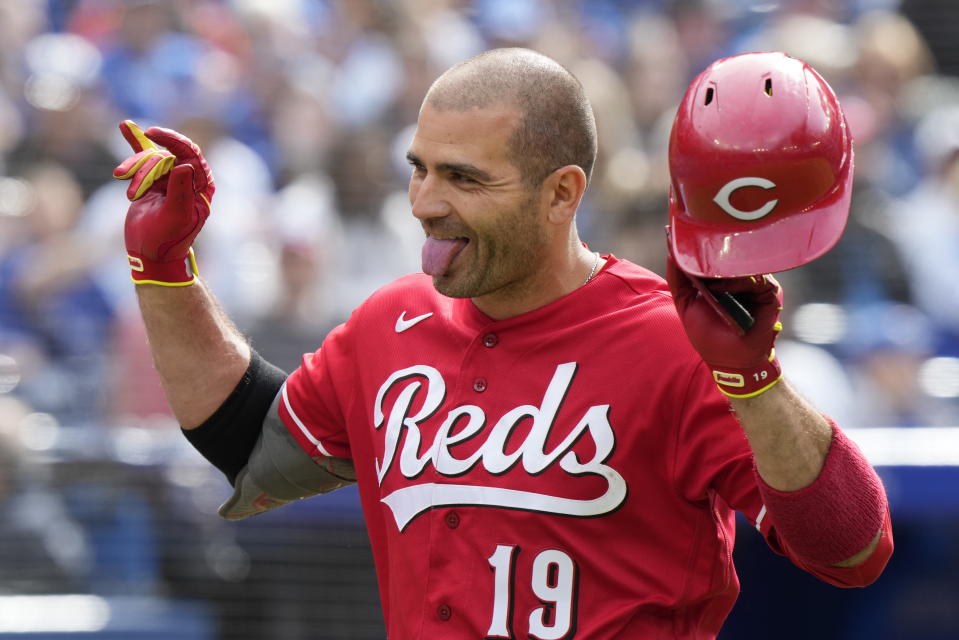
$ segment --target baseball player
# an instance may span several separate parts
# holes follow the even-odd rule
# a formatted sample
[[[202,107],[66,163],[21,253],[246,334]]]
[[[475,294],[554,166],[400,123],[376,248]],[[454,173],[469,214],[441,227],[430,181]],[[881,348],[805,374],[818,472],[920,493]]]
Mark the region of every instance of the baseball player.
[[[525,49],[498,49],[472,58],[442,74],[425,96],[409,151],[411,212],[425,231],[421,273],[399,278],[372,295],[288,376],[260,358],[230,322],[198,275],[191,245],[209,213],[215,184],[199,149],[176,131],[120,124],[135,153],[115,170],[117,178],[130,179],[126,240],[133,278],[158,370],[173,410],[189,439],[236,488],[219,515],[236,520],[357,482],[372,546],[389,637],[513,639],[714,638],[736,598],[739,584],[732,562],[735,510],[744,514],[773,549],[815,576],[840,587],[863,586],[878,578],[893,549],[886,495],[874,471],[840,429],[790,389],[774,354],[782,292],[767,272],[828,249],[806,223],[824,216],[834,243],[843,225],[833,223],[848,198],[852,148],[834,95],[810,67],[782,55],[754,54],[716,64],[693,84],[679,112],[671,153],[674,179],[668,282],[630,261],[592,251],[579,240],[574,220],[597,154],[595,124],[581,84],[554,60]],[[789,238],[741,241],[764,226],[791,229]],[[781,262],[757,256],[794,251],[789,242],[805,247]]]

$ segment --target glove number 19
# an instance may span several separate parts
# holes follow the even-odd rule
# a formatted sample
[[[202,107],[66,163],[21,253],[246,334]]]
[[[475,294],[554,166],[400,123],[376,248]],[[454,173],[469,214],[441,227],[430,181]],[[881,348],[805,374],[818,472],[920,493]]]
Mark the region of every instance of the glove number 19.
[[[540,552],[534,557],[530,585],[533,593],[543,605],[533,609],[528,618],[528,637],[537,640],[565,640],[571,638],[575,630],[577,583],[577,566],[565,552],[549,549]],[[486,639],[513,639],[512,627],[514,582],[516,569],[516,560],[520,550],[516,545],[498,545],[488,560],[493,573],[494,591],[492,618],[486,635]]]

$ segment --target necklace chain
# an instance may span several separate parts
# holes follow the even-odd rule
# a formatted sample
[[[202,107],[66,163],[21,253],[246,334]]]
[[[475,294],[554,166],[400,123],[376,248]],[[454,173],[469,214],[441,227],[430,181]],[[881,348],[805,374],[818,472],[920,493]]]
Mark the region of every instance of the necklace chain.
[[[584,285],[590,282],[594,276],[596,272],[599,263],[600,255],[598,252],[593,252],[594,258],[593,264],[591,269],[583,284]]]

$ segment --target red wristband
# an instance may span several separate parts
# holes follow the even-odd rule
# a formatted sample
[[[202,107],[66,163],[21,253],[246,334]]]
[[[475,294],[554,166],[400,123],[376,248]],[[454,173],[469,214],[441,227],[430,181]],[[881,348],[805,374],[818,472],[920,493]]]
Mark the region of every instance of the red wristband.
[[[184,258],[168,262],[153,261],[128,251],[128,260],[131,270],[131,278],[135,284],[154,284],[164,286],[187,286],[194,283],[198,272],[192,247]]]
[[[810,564],[826,566],[835,564],[851,558],[870,544],[882,526],[888,509],[885,491],[878,476],[855,444],[833,424],[833,438],[820,475],[811,485],[797,491],[783,492],[770,487],[757,473],[756,480],[770,519],[781,539],[799,559]]]

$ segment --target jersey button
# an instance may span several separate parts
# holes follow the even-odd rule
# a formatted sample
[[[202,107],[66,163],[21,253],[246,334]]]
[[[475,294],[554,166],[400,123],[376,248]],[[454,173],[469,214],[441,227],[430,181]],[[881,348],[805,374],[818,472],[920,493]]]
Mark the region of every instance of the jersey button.
[[[437,610],[437,615],[441,621],[448,621],[452,616],[452,609],[448,605],[444,604],[439,606]]]
[[[488,348],[491,348],[497,345],[498,341],[498,336],[494,333],[488,333],[483,338],[483,345]]]
[[[454,511],[450,511],[446,516],[445,521],[447,526],[451,529],[455,529],[459,526],[460,522],[460,516]]]
[[[473,390],[480,393],[483,392],[487,389],[487,381],[483,378],[476,378],[473,383]]]

